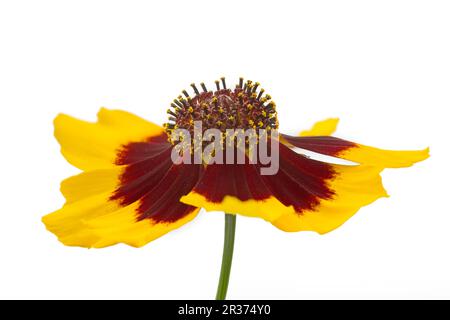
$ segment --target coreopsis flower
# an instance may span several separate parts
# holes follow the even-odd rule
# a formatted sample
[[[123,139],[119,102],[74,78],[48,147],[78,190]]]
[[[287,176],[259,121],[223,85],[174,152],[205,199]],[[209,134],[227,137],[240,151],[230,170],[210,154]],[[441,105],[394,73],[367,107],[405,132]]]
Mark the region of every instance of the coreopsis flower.
[[[172,155],[177,143],[174,132],[179,129],[194,135],[195,123],[201,123],[201,133],[213,128],[223,133],[221,146],[226,146],[227,129],[260,129],[270,132],[278,130],[276,105],[258,84],[241,79],[234,89],[228,89],[223,77],[221,82],[216,81],[216,90],[210,91],[202,82],[200,91],[194,83],[192,96],[186,91],[171,103],[168,123],[161,127],[125,111],[100,109],[96,123],[86,122],[61,113],[55,120],[55,136],[61,146],[61,151],[67,161],[84,172],[62,181],[61,190],[66,200],[64,207],[42,218],[45,225],[64,245],[101,248],[119,243],[139,247],[193,220],[202,208],[208,211],[223,211],[233,216],[227,219],[234,219],[236,214],[263,219],[284,231],[313,231],[324,234],[340,226],[360,209],[387,194],[383,187],[380,172],[386,168],[407,167],[428,157],[428,149],[417,151],[387,151],[329,136],[335,131],[338,119],[329,119],[318,123],[309,130],[301,132],[298,136],[279,135],[277,149],[279,156],[278,171],[273,174],[262,174],[263,163],[210,163],[203,160],[199,163],[174,163]],[[316,160],[301,153],[301,149],[354,162],[351,166]],[[230,220],[229,227],[234,229],[234,220]],[[247,139],[242,145],[248,145]]]

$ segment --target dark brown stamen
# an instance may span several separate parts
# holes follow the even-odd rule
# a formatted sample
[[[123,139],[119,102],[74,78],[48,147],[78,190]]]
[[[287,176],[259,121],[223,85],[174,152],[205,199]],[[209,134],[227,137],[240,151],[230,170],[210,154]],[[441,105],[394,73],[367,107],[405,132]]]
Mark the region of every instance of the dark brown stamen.
[[[224,89],[227,89],[225,79],[225,77],[221,77],[222,84]]]
[[[177,116],[172,110],[168,109],[167,112],[169,114],[175,117]]]
[[[261,88],[259,93],[257,97],[258,101],[259,99],[260,101],[261,97],[265,91],[263,88]]]
[[[183,105],[179,100],[175,99],[176,100],[173,100],[175,104],[181,108],[183,107]]]
[[[260,84],[259,82],[256,82],[254,86],[253,87],[252,91],[253,93],[256,92],[257,89]]]
[[[185,99],[180,96],[179,99],[179,100],[182,104],[184,108],[185,107],[187,106],[187,103]]]
[[[194,82],[193,84],[192,82],[191,86],[193,89],[196,95],[199,95],[200,93],[197,88]]]
[[[247,94],[250,94],[251,89],[253,85],[252,86],[252,82],[253,81],[249,80],[248,79],[246,87],[247,91],[246,89]]]

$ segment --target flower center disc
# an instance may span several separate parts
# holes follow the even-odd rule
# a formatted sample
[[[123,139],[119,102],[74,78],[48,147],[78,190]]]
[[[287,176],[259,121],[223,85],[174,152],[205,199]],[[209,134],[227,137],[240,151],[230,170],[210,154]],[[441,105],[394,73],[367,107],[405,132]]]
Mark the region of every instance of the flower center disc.
[[[278,123],[275,103],[271,99],[270,95],[264,94],[265,90],[261,88],[259,82],[253,83],[250,79],[244,83],[244,79],[240,78],[234,90],[228,89],[226,85],[225,78],[221,78],[221,82],[215,81],[216,91],[209,91],[206,87],[204,83],[201,83],[202,92],[199,91],[195,84],[191,84],[195,94],[191,97],[187,91],[183,90],[184,97],[180,95],[171,105],[172,108],[166,111],[169,115],[169,123],[164,124],[165,129],[170,138],[171,132],[175,129],[187,129],[192,135],[194,128],[194,122],[200,121],[202,125],[202,131],[214,128],[224,132],[228,129],[264,129],[268,131],[274,129],[278,129]]]

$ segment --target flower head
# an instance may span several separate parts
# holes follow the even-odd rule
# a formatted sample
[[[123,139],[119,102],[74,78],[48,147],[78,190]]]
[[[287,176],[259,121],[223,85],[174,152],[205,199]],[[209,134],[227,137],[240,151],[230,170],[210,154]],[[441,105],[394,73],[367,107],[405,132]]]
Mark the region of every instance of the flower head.
[[[239,83],[234,90],[228,89],[226,85],[225,78],[221,78],[222,88],[219,81],[215,81],[216,91],[208,91],[205,84],[201,82],[202,92],[200,92],[195,84],[191,85],[196,96],[191,97],[187,91],[183,89],[183,95],[174,100],[171,106],[172,109],[167,110],[169,117],[169,123],[163,124],[169,137],[173,130],[182,128],[188,130],[192,135],[194,132],[194,124],[197,120],[201,123],[203,132],[209,129],[217,129],[225,133],[227,129],[253,129],[260,128],[268,131],[278,128],[278,123],[275,103],[271,99],[269,94],[264,95],[265,90],[261,88],[259,82],[253,83],[250,79],[244,84],[244,78],[239,78]]]
[[[407,167],[428,157],[428,149],[417,151],[392,151],[377,149],[330,136],[336,128],[337,119],[329,119],[318,123],[310,130],[302,132],[299,136],[281,135],[276,139],[279,158],[278,169],[275,174],[262,174],[261,170],[266,163],[247,161],[243,163],[211,163],[203,161],[199,163],[174,163],[172,155],[179,142],[175,137],[175,130],[181,129],[190,135],[195,135],[195,122],[201,122],[201,134],[210,129],[218,129],[224,142],[228,129],[260,129],[270,132],[278,130],[278,122],[274,103],[258,83],[241,79],[233,90],[228,89],[224,78],[216,82],[216,91],[209,91],[203,82],[200,91],[194,83],[192,96],[186,91],[171,103],[168,123],[161,127],[124,111],[101,109],[96,123],[81,121],[66,115],[59,115],[55,120],[55,135],[61,146],[61,152],[70,163],[84,171],[80,175],[63,180],[61,190],[66,199],[65,205],[59,210],[43,217],[44,224],[66,245],[89,247],[106,247],[120,242],[139,247],[192,220],[198,213],[200,208],[262,218],[284,231],[313,231],[325,233],[338,227],[364,206],[387,194],[382,185],[380,173],[385,168]],[[352,161],[357,165],[339,165],[315,160],[295,151],[294,147]],[[250,152],[244,151],[244,158],[250,161]],[[189,151],[195,153],[195,148]],[[217,149],[212,154],[217,155]]]

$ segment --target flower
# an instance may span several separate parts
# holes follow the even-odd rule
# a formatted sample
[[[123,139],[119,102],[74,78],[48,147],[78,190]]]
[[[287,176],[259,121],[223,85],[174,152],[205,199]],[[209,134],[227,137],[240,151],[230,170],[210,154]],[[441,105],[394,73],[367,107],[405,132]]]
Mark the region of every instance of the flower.
[[[61,190],[67,202],[62,208],[43,217],[46,227],[66,245],[98,248],[121,243],[139,247],[187,223],[197,216],[200,208],[262,218],[284,231],[315,231],[322,234],[337,228],[364,206],[386,195],[379,172],[386,168],[407,167],[428,157],[428,149],[417,151],[388,151],[362,145],[330,136],[336,128],[339,119],[330,119],[316,123],[310,130],[301,132],[299,136],[279,135],[279,171],[272,175],[260,174],[261,163],[230,164],[206,163],[173,163],[171,156],[177,143],[174,138],[174,131],[180,128],[193,135],[196,120],[203,125],[203,131],[217,127],[225,136],[226,128],[278,130],[276,105],[258,84],[241,79],[234,90],[227,89],[224,77],[220,82],[216,80],[216,91],[209,91],[203,83],[201,93],[193,83],[193,97],[186,91],[174,101],[168,111],[170,121],[162,127],[124,111],[100,109],[96,123],[82,121],[63,114],[58,115],[54,121],[56,137],[61,146],[61,151],[67,161],[84,172],[62,181]],[[313,159],[295,151],[295,147],[325,155],[352,161],[355,165],[334,164]]]

